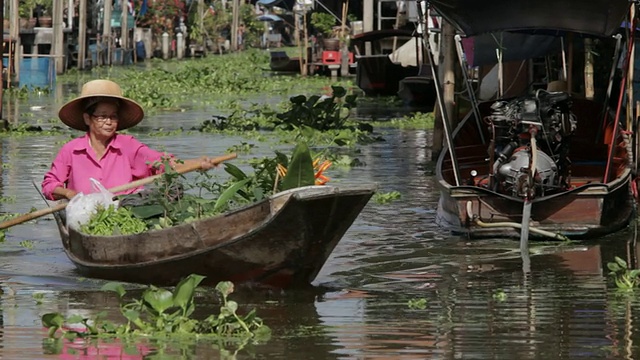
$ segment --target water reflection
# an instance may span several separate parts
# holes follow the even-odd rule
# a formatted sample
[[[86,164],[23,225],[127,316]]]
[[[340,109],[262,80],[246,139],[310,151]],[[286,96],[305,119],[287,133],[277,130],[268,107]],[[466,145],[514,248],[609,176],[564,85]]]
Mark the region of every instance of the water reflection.
[[[364,146],[354,155],[366,165],[349,169],[330,168],[332,183],[377,182],[382,192],[400,191],[402,200],[383,205],[371,202],[347,233],[315,281],[313,290],[279,292],[242,287],[234,297],[245,311],[254,307],[273,331],[273,338],[266,344],[220,350],[219,343],[172,343],[161,349],[171,357],[222,358],[227,350],[239,357],[327,359],[400,358],[408,359],[493,358],[543,359],[584,357],[638,359],[638,337],[634,330],[638,323],[638,294],[621,295],[610,286],[606,264],[618,256],[637,266],[638,252],[631,229],[592,243],[531,243],[531,274],[524,276],[517,241],[496,239],[472,241],[449,234],[435,225],[438,193],[432,169],[429,131],[381,129],[385,142]],[[116,297],[97,291],[104,282],[79,278],[71,262],[65,257],[53,219],[45,218],[12,228],[0,249],[1,314],[0,333],[0,358],[39,358],[58,357],[51,347],[43,346],[44,332],[39,317],[46,312],[81,313],[91,317],[106,308],[112,321],[119,320]],[[32,186],[32,178],[39,182],[58,149],[70,135],[2,138],[1,195],[16,201],[2,205],[1,211],[24,212],[44,205]],[[240,137],[184,132],[174,136],[154,137],[153,129],[189,128],[210,117],[210,111],[197,110],[180,113],[152,115],[136,135],[151,146],[185,157],[203,154],[216,155],[241,142],[256,143],[252,153],[238,158],[237,165],[247,168],[246,158],[273,154],[274,145]],[[62,89],[60,95],[31,99],[29,104],[16,103],[6,107],[15,118],[29,111],[29,106],[43,106],[28,121],[52,118],[58,102],[63,102],[69,89]],[[386,116],[384,105],[358,109],[358,117]],[[205,293],[199,315],[217,311],[215,298]],[[409,308],[409,300],[426,299],[425,309]],[[44,293],[41,303],[36,301],[34,293]],[[26,240],[32,241],[32,247],[23,246]]]

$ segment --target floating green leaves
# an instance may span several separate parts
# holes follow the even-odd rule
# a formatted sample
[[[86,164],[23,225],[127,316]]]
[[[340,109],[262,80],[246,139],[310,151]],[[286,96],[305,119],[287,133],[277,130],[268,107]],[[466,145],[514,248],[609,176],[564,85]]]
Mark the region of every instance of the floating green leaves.
[[[121,300],[120,311],[126,320],[125,324],[118,325],[105,321],[100,313],[94,320],[74,315],[66,318],[59,313],[48,313],[42,316],[42,323],[48,330],[48,336],[53,338],[61,335],[71,339],[79,337],[118,337],[126,335],[165,338],[177,335],[188,336],[211,336],[223,339],[235,338],[242,339],[252,339],[256,341],[268,341],[271,331],[256,314],[255,309],[244,315],[238,314],[239,304],[227,298],[235,290],[232,282],[221,282],[215,287],[222,299],[219,314],[213,314],[202,320],[192,318],[195,308],[194,296],[196,289],[205,277],[193,274],[182,280],[173,290],[151,286],[144,291],[141,298],[128,303],[124,302],[126,292],[122,284],[110,283],[105,285],[102,290],[115,292]],[[68,326],[72,324],[81,324],[81,326]]]
[[[386,204],[393,201],[401,198],[401,193],[397,191],[392,191],[390,192],[378,192],[374,194],[373,199],[376,203],[381,204]]]
[[[423,298],[419,298],[417,299],[412,299],[408,300],[407,304],[410,309],[424,310],[427,306],[427,299]]]
[[[640,269],[629,269],[626,261],[615,255],[614,262],[610,262],[606,265],[610,271],[609,276],[613,277],[616,287],[621,290],[629,291],[634,289],[640,285]]]

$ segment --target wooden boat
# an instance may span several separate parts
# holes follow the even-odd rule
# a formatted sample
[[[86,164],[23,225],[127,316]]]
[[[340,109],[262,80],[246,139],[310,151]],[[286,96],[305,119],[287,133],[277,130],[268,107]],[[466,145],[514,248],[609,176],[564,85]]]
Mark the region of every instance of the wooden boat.
[[[406,77],[399,81],[399,85],[398,96],[407,104],[413,106],[419,106],[424,111],[432,111],[434,108],[436,100],[436,92],[431,70],[426,71],[421,71],[419,75]]]
[[[386,29],[371,31],[356,35],[350,39],[356,54],[356,83],[359,88],[364,91],[367,96],[389,96],[396,95],[398,91],[400,80],[408,76],[413,76],[418,74],[419,68],[416,66],[409,66],[405,67],[390,60],[389,54],[408,41],[413,39],[413,31],[397,29]],[[370,44],[371,53],[366,55],[367,43]]]
[[[454,231],[474,237],[522,236],[527,228],[531,237],[547,236],[586,239],[598,237],[617,231],[627,226],[633,214],[636,164],[633,153],[637,140],[628,132],[633,126],[630,120],[625,126],[621,108],[625,91],[625,79],[614,85],[611,76],[607,81],[620,91],[620,97],[603,94],[588,94],[579,89],[589,89],[590,74],[588,65],[585,71],[568,71],[575,76],[572,83],[565,80],[550,83],[547,89],[530,90],[521,95],[475,104],[468,113],[453,117],[453,122],[460,121],[455,129],[447,128],[447,149],[442,152],[437,162],[437,181],[441,193],[438,209],[438,223]],[[508,30],[528,31],[564,36],[568,46],[580,40],[580,45],[589,46],[583,39],[597,37],[603,42],[616,40],[611,36],[617,31],[629,12],[630,3],[626,0],[591,1],[568,0],[564,1],[542,0],[524,5],[524,0],[434,0],[430,3],[440,14],[468,36]],[[602,54],[601,59],[612,60],[607,64],[613,75],[618,57]],[[576,74],[586,74],[584,86],[578,83]],[[629,51],[634,41],[627,41]],[[575,51],[574,55],[589,53]],[[628,58],[623,73],[628,69]],[[571,37],[568,33],[583,35]],[[573,58],[573,63],[582,63]]]
[[[270,54],[270,61],[269,65],[271,70],[281,72],[295,72],[300,73],[300,57],[289,57],[285,51],[271,51]]]
[[[308,186],[281,192],[265,200],[225,214],[191,223],[131,236],[90,236],[66,227],[59,213],[55,215],[66,254],[84,276],[113,280],[160,285],[173,285],[185,276],[194,273],[206,276],[206,283],[213,284],[225,280],[241,283],[257,283],[280,288],[308,286],[314,279],[335,247],[376,190],[375,185],[338,188],[331,186]]]

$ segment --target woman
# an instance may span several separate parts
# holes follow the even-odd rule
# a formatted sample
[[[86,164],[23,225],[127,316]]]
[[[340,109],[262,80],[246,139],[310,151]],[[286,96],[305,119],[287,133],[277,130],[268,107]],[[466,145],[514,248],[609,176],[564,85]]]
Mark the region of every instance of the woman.
[[[71,128],[87,132],[84,136],[74,139],[63,145],[52,164],[51,168],[45,175],[42,184],[43,193],[49,200],[72,199],[78,192],[87,193],[94,192],[90,178],[98,180],[108,189],[162,172],[154,165],[171,155],[151,149],[130,135],[117,134],[117,131],[133,127],[143,119],[144,112],[141,106],[134,101],[123,96],[119,85],[109,80],[94,80],[85,84],[79,97],[68,102],[59,110],[59,119]],[[215,166],[208,157],[177,162],[171,157],[170,163],[175,170],[200,163],[201,169],[208,170]],[[118,194],[129,194],[141,190],[136,188]]]

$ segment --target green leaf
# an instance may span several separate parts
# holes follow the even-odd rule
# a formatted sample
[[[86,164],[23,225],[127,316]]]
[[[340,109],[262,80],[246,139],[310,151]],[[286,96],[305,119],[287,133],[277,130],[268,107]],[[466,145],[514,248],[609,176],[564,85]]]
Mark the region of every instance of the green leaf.
[[[225,171],[229,174],[236,180],[242,180],[247,178],[247,176],[241,169],[234,165],[229,163],[225,163]]]
[[[140,317],[140,313],[138,311],[134,310],[127,310],[122,312],[123,316],[128,320],[132,322],[133,322],[137,321]]]
[[[228,310],[232,313],[236,313],[238,309],[238,306],[237,302],[233,301],[228,301],[226,305]]]
[[[615,256],[615,262],[621,267],[625,269],[627,268],[627,264],[626,261],[617,256]]]
[[[282,179],[282,190],[286,190],[303,186],[314,185],[315,183],[315,176],[313,166],[313,161],[308,146],[304,143],[299,143],[294,150],[293,156],[288,168],[286,176]]]
[[[57,328],[63,327],[62,326],[64,322],[64,318],[62,314],[58,313],[47,313],[42,316],[42,325],[48,328],[54,327]]]
[[[159,314],[161,314],[169,308],[173,306],[173,294],[169,291],[165,289],[154,289],[146,290],[143,296],[144,301],[154,310]]]
[[[117,293],[120,298],[121,298],[125,295],[126,291],[121,283],[115,282],[110,282],[102,286],[101,290],[104,291],[112,291]]]
[[[345,88],[344,87],[332,85],[333,95],[335,97],[336,97],[340,98],[345,96],[347,92]]]
[[[67,323],[72,324],[76,324],[83,323],[85,319],[83,316],[76,314],[69,316],[66,321]]]
[[[196,288],[201,282],[206,277],[196,274],[192,274],[187,277],[181,280],[176,287],[173,294],[173,301],[174,305],[179,307],[186,311],[186,310],[193,299],[194,292]]]
[[[232,282],[228,281],[222,281],[217,284],[215,289],[219,292],[225,297],[234,292],[234,285]]]
[[[146,219],[154,217],[159,215],[164,212],[164,208],[159,204],[153,204],[151,205],[146,205],[134,206],[130,208],[130,210],[134,216],[140,219]]]
[[[299,105],[304,103],[305,101],[306,103],[306,96],[304,95],[298,95],[296,96],[290,98],[290,103]]]
[[[608,262],[607,265],[608,269],[614,273],[619,272],[621,269],[619,265],[617,263],[613,262]]]
[[[217,200],[214,207],[214,212],[221,210],[229,201],[231,199],[235,196],[236,193],[252,180],[251,178],[248,178],[235,183],[225,190],[220,196]]]

